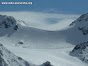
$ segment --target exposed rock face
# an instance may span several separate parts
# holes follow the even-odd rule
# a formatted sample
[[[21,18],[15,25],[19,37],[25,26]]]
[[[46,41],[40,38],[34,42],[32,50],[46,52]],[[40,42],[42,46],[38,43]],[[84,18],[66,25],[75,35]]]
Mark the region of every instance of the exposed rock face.
[[[18,20],[17,20],[13,17],[12,16],[0,15],[0,36],[6,35],[6,33],[9,37],[11,35],[18,30],[19,26],[18,28]]]
[[[75,29],[78,29],[79,32],[78,35],[80,34],[80,36],[79,37],[81,37],[82,38],[76,39],[79,40],[79,42],[80,44],[77,44],[74,49],[70,52],[70,55],[77,57],[83,61],[88,63],[88,41],[87,40],[88,40],[88,13],[82,15],[76,20],[72,24],[70,24],[70,26],[73,26],[73,24]],[[76,35],[75,38],[78,38]],[[80,33],[81,33],[81,34]],[[82,36],[82,37],[81,36]],[[83,42],[83,43],[82,43]]]
[[[83,61],[88,63],[88,41],[87,41],[83,43],[81,43],[79,44],[75,46],[75,47],[70,53],[70,55],[77,57]]]
[[[14,28],[12,29],[17,30],[18,28],[16,19],[11,16],[1,15],[0,16],[0,28]]]
[[[50,65],[52,64],[48,61],[47,61],[40,66],[52,66],[54,65]]]
[[[71,23],[70,26],[72,25],[76,25],[74,26],[78,28],[78,30],[79,30],[84,34],[82,35],[87,35],[88,33],[88,13],[81,15],[78,19]]]

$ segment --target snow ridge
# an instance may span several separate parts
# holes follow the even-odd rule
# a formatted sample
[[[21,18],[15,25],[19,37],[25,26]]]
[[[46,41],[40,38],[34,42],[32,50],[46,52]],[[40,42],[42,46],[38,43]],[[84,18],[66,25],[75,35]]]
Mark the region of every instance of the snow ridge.
[[[84,34],[82,35],[87,35],[88,33],[88,13],[84,13],[86,14],[81,15],[78,19],[71,23],[70,26],[75,25],[76,28],[77,26],[78,30],[79,30]]]
[[[77,57],[83,61],[88,63],[88,41],[87,41],[83,43],[81,43],[79,44],[75,46],[75,47],[70,53],[70,55]]]
[[[36,65],[28,62],[24,60],[20,57],[18,57],[7,49],[1,44],[0,45],[0,66],[52,66],[50,62],[48,61],[47,61],[44,63],[40,65]]]
[[[26,61],[24,60],[20,57],[18,57],[5,48],[1,43],[0,45],[0,66],[30,66],[30,64]]]

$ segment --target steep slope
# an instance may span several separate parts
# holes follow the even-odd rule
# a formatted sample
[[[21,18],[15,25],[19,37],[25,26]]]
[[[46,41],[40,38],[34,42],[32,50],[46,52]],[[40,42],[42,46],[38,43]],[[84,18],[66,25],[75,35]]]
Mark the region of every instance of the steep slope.
[[[81,15],[78,19],[72,22],[69,26],[70,28],[66,30],[62,31],[64,30],[61,31],[64,36],[66,37],[66,41],[70,43],[75,45],[79,43],[81,43],[85,41],[87,41],[88,37],[87,33],[88,35],[88,25],[87,27],[88,23],[88,13],[84,13],[86,14]]]
[[[0,46],[0,66],[31,66],[32,64],[31,65],[26,61],[24,60],[20,57],[18,57],[5,48],[1,43]]]
[[[0,66],[52,66],[50,62],[48,61],[40,65],[35,65],[31,63],[30,64],[26,61],[22,59],[22,58],[17,56],[4,47],[1,43],[0,46]]]
[[[24,60],[20,57],[18,57],[7,49],[1,44],[0,45],[0,66],[52,66],[50,62],[48,61],[40,65],[35,65],[31,63],[30,64],[26,61]]]
[[[8,36],[15,32],[18,28],[17,23],[17,22],[12,16],[0,15],[0,36],[2,36],[6,34],[8,34]]]
[[[78,19],[71,24],[69,25],[76,25],[74,26],[79,28],[78,29],[84,34],[82,35],[87,35],[88,33],[88,13],[81,15]]]
[[[75,46],[75,47],[70,53],[70,55],[77,57],[83,61],[88,63],[88,41],[87,41],[83,43],[81,43],[79,44]]]

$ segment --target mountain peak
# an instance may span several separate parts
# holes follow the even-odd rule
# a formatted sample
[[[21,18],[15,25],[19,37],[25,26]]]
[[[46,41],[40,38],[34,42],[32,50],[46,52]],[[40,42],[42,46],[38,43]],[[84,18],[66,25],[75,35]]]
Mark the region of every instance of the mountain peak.
[[[17,30],[18,28],[16,19],[13,17],[12,16],[0,15],[0,28],[14,28],[12,29]]]
[[[81,15],[77,20],[80,22],[83,21],[88,21],[88,13],[84,13],[86,14]]]
[[[83,35],[87,35],[88,33],[88,13],[86,13],[82,15],[76,20],[71,23],[70,26],[73,26],[77,29],[83,33]]]

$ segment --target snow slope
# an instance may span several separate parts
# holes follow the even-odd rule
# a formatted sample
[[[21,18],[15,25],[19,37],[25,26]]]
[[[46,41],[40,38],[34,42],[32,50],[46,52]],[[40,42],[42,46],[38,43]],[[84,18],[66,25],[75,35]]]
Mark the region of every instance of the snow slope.
[[[24,47],[35,48],[56,48],[57,45],[58,48],[58,46],[63,47],[63,45],[58,45],[58,43],[61,43],[71,45],[69,43],[65,43],[65,40],[62,38],[64,36],[59,33],[59,36],[57,30],[56,32],[52,31],[48,31],[35,28],[24,26],[23,27],[23,23],[25,26],[25,23],[23,21],[17,20],[14,18],[10,16],[5,16],[1,15],[1,23],[0,21],[1,25],[1,29],[0,27],[1,34],[0,35],[3,37],[0,38],[0,42],[4,44],[10,44],[15,46],[19,46],[20,45]],[[20,41],[23,41],[23,44],[19,44]],[[56,44],[56,47],[55,45],[53,44]],[[63,40],[64,42],[62,42]],[[7,26],[9,27],[6,27]]]
[[[80,29],[79,31],[79,27],[84,23],[86,23],[83,25],[86,25],[87,22],[79,22],[79,20],[80,18],[76,20],[73,22],[75,24],[70,24],[72,25],[66,27],[66,29],[59,30],[55,31],[45,30],[35,28],[27,26],[27,23],[25,21],[19,20],[18,20],[14,18],[16,22],[15,26],[16,24],[18,27],[17,31],[15,30],[7,30],[7,29],[1,34],[4,34],[4,36],[0,38],[1,43],[6,44],[6,43],[11,44],[15,46],[20,46],[32,48],[59,48],[64,47],[65,43],[67,47],[69,46],[76,45],[76,44],[84,41],[87,40],[87,36],[88,37],[86,34],[86,38],[84,34],[83,35]],[[23,44],[19,44],[20,41],[23,41]],[[88,15],[85,15],[86,19],[87,18],[86,16]],[[7,33],[10,32],[12,33]],[[9,37],[7,36],[10,35]],[[1,30],[3,30],[2,28]],[[5,39],[7,40],[4,40]]]
[[[80,59],[85,62],[88,63],[88,57],[87,56],[88,56],[88,39],[87,39],[88,38],[88,13],[81,15],[80,17],[72,23],[71,25],[75,25],[75,28],[78,28],[79,31],[81,32],[82,35],[79,35],[81,36],[84,35],[84,37],[79,39],[81,39],[80,41],[70,53],[70,55],[77,57]],[[82,41],[81,40],[82,40]]]
[[[88,41],[83,42],[85,43],[81,43],[75,46],[75,47],[70,53],[70,55],[77,57],[83,61],[87,63],[88,63]]]
[[[0,45],[0,66],[30,66],[30,64],[26,61],[24,60],[20,57],[18,57],[5,48],[1,43]],[[32,64],[31,63],[31,65],[32,65]]]
[[[7,42],[8,41],[12,43],[8,43],[11,44],[18,45],[19,41],[23,41],[25,43],[23,44],[27,44],[23,47],[28,47],[30,44],[31,49],[32,47],[34,48],[38,47],[36,48],[46,48],[44,47],[51,48],[56,48],[60,47],[58,46],[63,47],[63,44],[65,44],[69,45],[69,43],[74,44],[76,44],[84,41],[87,40],[87,35],[85,39],[85,37],[82,33],[78,28],[79,28],[83,22],[82,23],[79,23],[78,19],[73,22],[75,22],[75,26],[74,24],[69,26],[65,27],[67,29],[56,30],[58,31],[44,30],[40,29],[31,27],[28,26],[28,20],[27,18],[24,18],[24,20],[27,20],[27,22],[22,20],[17,20],[15,19],[17,24],[19,24],[19,29],[13,33],[12,34],[14,35],[9,34],[12,36],[8,37],[4,37],[7,38]],[[46,14],[45,16],[42,16],[43,15],[45,14],[40,14],[41,13],[35,14],[37,13],[31,13],[36,15],[33,16],[35,17],[39,17],[41,16],[43,19],[43,17],[48,16],[47,18],[49,17],[51,18],[50,16],[51,16],[59,17],[56,15],[51,15]],[[22,15],[18,17],[18,18],[22,16],[22,17],[26,14],[24,13],[25,12],[21,13],[18,15],[22,14]],[[31,19],[33,23],[33,18],[32,16],[28,19],[30,19],[29,22]],[[60,23],[62,24],[58,24],[64,26],[64,23]],[[6,40],[4,41],[3,41],[4,43],[3,44],[7,43],[6,42]],[[64,17],[63,18],[63,14],[61,18],[67,19]],[[39,14],[40,16],[36,16]],[[33,25],[37,25],[39,24],[35,24]],[[1,37],[1,42],[2,40],[2,39]],[[11,14],[13,14],[12,12]],[[17,17],[16,15],[15,17]],[[36,18],[38,19],[40,18]],[[80,24],[80,26],[78,25]],[[46,25],[45,27],[47,27]],[[76,35],[76,39],[75,37]],[[62,46],[61,44],[62,42]],[[53,18],[55,17],[52,17]],[[3,39],[4,40],[4,38]]]
[[[51,66],[52,66],[50,62],[48,61],[40,65],[35,65],[24,60],[20,57],[17,56],[4,47],[1,43],[0,46],[0,66],[48,66],[46,65]],[[15,48],[15,50],[16,50],[16,49]],[[17,49],[17,51],[18,51],[18,50]]]
[[[50,61],[52,64],[53,65],[58,66],[56,65],[61,66],[78,66],[80,63],[82,66],[86,66],[87,65],[80,60],[74,57],[70,56],[69,57],[69,53],[74,46],[72,45],[75,45],[80,42],[82,42],[88,39],[87,33],[85,37],[84,33],[78,28],[83,26],[81,24],[85,23],[84,26],[85,26],[87,22],[79,22],[78,19],[76,20],[70,25],[65,29],[57,31],[44,30],[31,27],[27,26],[22,26],[27,24],[24,24],[27,22],[23,21],[17,20],[14,18],[16,22],[15,25],[16,26],[17,24],[18,28],[17,30],[12,29],[14,28],[12,27],[8,28],[0,28],[3,33],[1,34],[5,33],[3,34],[5,35],[1,35],[0,40],[0,42],[4,44],[7,48],[17,55],[30,62],[32,62],[37,65],[39,65],[46,61]],[[2,30],[4,29],[4,31]],[[12,32],[9,32],[10,31]]]
[[[32,62],[33,64],[40,65],[44,62],[49,61],[50,61],[53,66],[79,66],[77,65],[83,66],[87,66],[88,64],[84,63],[79,59],[75,57],[69,55],[69,52],[74,48],[72,47],[67,48],[65,47],[66,48],[52,49],[31,49],[27,48],[17,47],[6,45],[6,47],[18,56],[19,56],[28,61],[28,62]],[[64,46],[66,46],[65,44]]]

